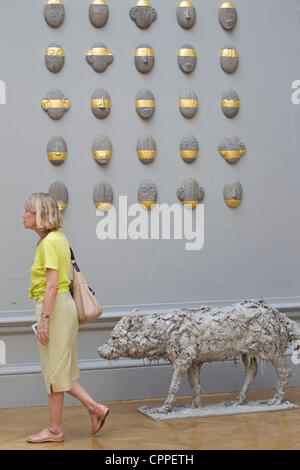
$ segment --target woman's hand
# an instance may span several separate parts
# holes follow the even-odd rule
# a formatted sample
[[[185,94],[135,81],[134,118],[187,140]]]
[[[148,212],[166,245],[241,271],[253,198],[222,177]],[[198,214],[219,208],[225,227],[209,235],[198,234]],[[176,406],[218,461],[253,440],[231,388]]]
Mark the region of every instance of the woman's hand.
[[[45,345],[49,342],[48,325],[48,319],[44,318],[41,318],[37,332],[37,338],[41,345],[42,343],[43,347]]]

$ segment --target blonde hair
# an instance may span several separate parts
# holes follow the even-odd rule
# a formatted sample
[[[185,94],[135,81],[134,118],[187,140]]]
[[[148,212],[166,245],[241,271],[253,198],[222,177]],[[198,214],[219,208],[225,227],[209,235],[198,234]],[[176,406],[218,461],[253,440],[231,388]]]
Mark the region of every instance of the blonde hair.
[[[61,213],[59,209],[57,201],[54,197],[47,193],[34,193],[26,199],[24,207],[26,211],[36,214],[36,224],[37,228],[48,231],[54,230],[63,227],[63,221]]]

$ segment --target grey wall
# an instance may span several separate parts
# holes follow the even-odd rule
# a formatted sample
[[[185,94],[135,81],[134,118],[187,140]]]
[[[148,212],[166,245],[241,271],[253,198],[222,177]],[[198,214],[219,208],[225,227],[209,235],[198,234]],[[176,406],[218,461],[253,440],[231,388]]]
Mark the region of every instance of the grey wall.
[[[109,0],[110,18],[105,28],[97,31],[88,20],[89,0],[65,0],[66,18],[62,27],[56,30],[49,28],[43,17],[44,2],[37,0],[0,2],[0,77],[7,85],[7,105],[0,105],[1,159],[0,182],[1,205],[0,284],[0,318],[32,318],[33,303],[27,299],[31,265],[37,240],[34,232],[24,231],[21,218],[24,199],[34,191],[47,191],[52,181],[63,181],[68,187],[70,201],[64,217],[64,230],[79,259],[82,269],[104,307],[104,312],[126,312],[134,305],[157,310],[183,304],[209,302],[229,302],[233,299],[264,297],[274,304],[300,307],[299,220],[299,141],[300,107],[291,103],[291,82],[300,78],[299,57],[300,5],[298,0],[234,0],[238,13],[238,24],[232,33],[225,32],[219,25],[217,15],[221,1],[209,0],[195,1],[198,22],[190,32],[180,28],[176,19],[177,0],[152,1],[159,17],[147,31],[140,31],[130,19],[128,13],[135,0]],[[129,204],[137,202],[137,188],[143,178],[149,178],[157,184],[160,203],[177,203],[176,191],[183,179],[193,176],[205,189],[205,245],[201,251],[185,252],[184,241],[133,241],[129,240],[99,241],[96,236],[97,217],[92,198],[93,187],[99,179],[107,179],[113,186],[117,208],[119,195],[128,195]],[[71,108],[61,121],[53,122],[41,108],[41,101],[51,88],[60,88],[71,101]],[[217,148],[224,135],[235,132],[246,145],[247,153],[237,165],[229,166],[218,154]],[[114,53],[115,61],[104,74],[96,74],[86,62],[85,53],[97,42],[102,42]],[[156,97],[156,113],[150,122],[140,121],[135,110],[135,95],[140,88],[150,88]],[[62,135],[67,142],[69,154],[66,164],[54,168],[47,160],[46,145],[52,134]],[[95,135],[105,133],[113,142],[113,159],[105,168],[92,161],[91,148]],[[90,97],[97,87],[108,89],[112,102],[111,114],[105,121],[97,120],[90,111]],[[145,167],[136,157],[136,141],[144,132],[155,136],[158,148],[156,162]],[[154,48],[156,63],[151,74],[143,76],[137,72],[133,60],[135,49],[140,43],[148,43]],[[244,199],[239,209],[231,210],[223,202],[223,185],[230,176],[238,177],[244,187]],[[55,41],[64,48],[66,59],[63,71],[53,76],[44,66],[44,54],[47,46]],[[178,109],[178,97],[185,88],[193,88],[199,96],[199,112],[193,120],[184,120]],[[192,165],[186,165],[179,156],[179,144],[182,136],[194,133],[200,142],[199,159]],[[194,46],[198,55],[197,68],[191,76],[183,75],[177,64],[177,50],[185,44]],[[234,75],[225,75],[219,64],[219,51],[227,44],[235,45],[240,55],[240,66]],[[220,102],[223,91],[234,88],[240,96],[241,108],[237,117],[230,121],[221,113]],[[8,348],[8,363],[15,363],[15,352]],[[33,361],[32,355],[22,361]],[[83,345],[80,357],[85,357]]]

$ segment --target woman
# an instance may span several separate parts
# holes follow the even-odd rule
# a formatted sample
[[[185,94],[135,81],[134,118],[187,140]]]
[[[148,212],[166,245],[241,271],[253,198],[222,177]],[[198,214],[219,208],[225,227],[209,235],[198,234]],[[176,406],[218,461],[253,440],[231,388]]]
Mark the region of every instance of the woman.
[[[52,442],[60,442],[64,440],[64,435],[62,423],[64,392],[68,393],[82,402],[89,412],[92,423],[92,434],[96,434],[103,425],[108,414],[109,409],[93,400],[77,380],[79,376],[79,371],[77,357],[77,342],[78,320],[76,307],[69,290],[69,277],[71,260],[69,243],[65,235],[58,229],[63,226],[62,219],[57,202],[51,195],[44,193],[35,193],[28,198],[25,203],[25,211],[22,216],[25,229],[32,229],[39,235],[39,239],[31,271],[31,284],[29,297],[35,299],[35,312],[38,325],[37,336],[40,351],[42,372],[47,390],[50,415],[49,425],[39,433],[28,437],[27,441],[31,443]]]

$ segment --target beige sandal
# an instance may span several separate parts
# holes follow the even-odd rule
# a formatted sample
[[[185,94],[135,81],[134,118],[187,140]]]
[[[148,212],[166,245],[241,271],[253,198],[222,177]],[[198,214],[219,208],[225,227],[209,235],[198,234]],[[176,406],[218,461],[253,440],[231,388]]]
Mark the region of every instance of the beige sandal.
[[[57,434],[53,432],[47,427],[39,433],[35,435],[27,437],[26,440],[29,443],[37,443],[56,442],[62,442],[64,441],[64,437],[63,433],[57,433]],[[46,434],[45,430],[46,431],[48,432]]]

